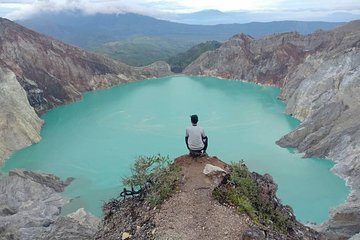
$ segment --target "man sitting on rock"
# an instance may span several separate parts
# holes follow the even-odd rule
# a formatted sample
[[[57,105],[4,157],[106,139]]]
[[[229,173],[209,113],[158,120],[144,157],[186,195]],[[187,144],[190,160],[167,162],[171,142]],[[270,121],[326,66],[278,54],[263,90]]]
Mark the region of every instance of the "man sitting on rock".
[[[208,144],[208,139],[203,128],[199,126],[197,126],[198,120],[198,116],[196,115],[191,115],[191,120],[192,126],[188,127],[186,131],[185,141],[190,153],[190,156],[196,156],[207,155],[206,151]]]

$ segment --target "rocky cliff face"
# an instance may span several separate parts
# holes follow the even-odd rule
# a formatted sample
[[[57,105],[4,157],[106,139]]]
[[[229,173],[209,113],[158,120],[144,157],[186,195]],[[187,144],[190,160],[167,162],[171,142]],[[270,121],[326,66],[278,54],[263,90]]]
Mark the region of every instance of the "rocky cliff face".
[[[0,68],[0,140],[0,166],[2,162],[1,156],[5,156],[13,151],[32,144],[39,141],[40,137],[39,133],[43,122],[37,115],[34,110],[30,105],[27,98],[26,91],[21,86],[17,80],[15,74],[9,70]]]
[[[47,174],[41,174],[17,169],[10,172],[8,176],[0,176],[0,240],[6,240],[10,239],[17,240],[48,239],[78,239],[91,239],[98,229],[99,220],[81,209],[66,216],[60,216],[60,208],[69,201],[58,194],[70,183],[71,179],[66,182],[62,181],[53,175]]]
[[[294,33],[275,34],[270,36],[255,40],[243,34],[236,35],[217,50],[205,53],[185,69],[184,73],[194,75],[203,75],[237,79],[264,84],[276,85],[282,88],[280,98],[287,102],[286,112],[303,121],[301,125],[278,141],[279,145],[285,147],[296,147],[307,156],[314,156],[334,159],[337,163],[333,171],[346,179],[353,190],[346,203],[340,206],[331,213],[331,219],[321,226],[321,230],[327,233],[329,238],[348,238],[360,231],[360,120],[360,21],[354,21],[342,27],[326,32],[318,32],[304,36]]]
[[[54,107],[80,99],[83,92],[101,88],[106,88],[118,84],[146,78],[165,76],[171,74],[169,65],[163,62],[158,62],[145,67],[132,67],[117,61],[79,49],[25,28],[8,20],[0,18],[0,70],[0,89],[1,93],[0,98],[1,105],[0,118],[1,139],[0,144],[0,161],[6,157],[11,151],[24,147],[40,140],[39,132],[42,122],[34,113],[33,107],[37,113],[41,114]]]

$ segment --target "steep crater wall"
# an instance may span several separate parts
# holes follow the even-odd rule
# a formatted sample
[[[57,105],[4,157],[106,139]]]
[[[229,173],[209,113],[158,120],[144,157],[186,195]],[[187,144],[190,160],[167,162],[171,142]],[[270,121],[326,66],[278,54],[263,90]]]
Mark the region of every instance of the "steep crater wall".
[[[131,67],[121,62],[74,47],[25,28],[6,19],[0,18],[0,91],[5,94],[0,94],[0,102],[2,107],[0,111],[0,164],[13,151],[40,141],[39,134],[42,122],[36,114],[40,115],[52,108],[80,99],[83,92],[110,87],[119,84],[147,78],[166,76],[171,74],[170,67],[166,62],[157,62],[145,67]]]
[[[216,50],[204,53],[184,70],[184,74],[213,76],[232,79],[238,79],[268,85],[275,85],[283,89],[279,97],[287,103],[286,112],[303,121],[294,131],[281,138],[277,143],[283,147],[296,147],[307,156],[314,156],[334,159],[337,163],[333,169],[334,172],[344,178],[353,190],[346,203],[332,211],[330,220],[321,226],[321,230],[327,233],[329,238],[347,238],[360,232],[360,118],[360,21],[355,21],[328,32],[321,31],[305,36],[294,33],[275,34],[256,40],[243,34],[236,35]]]

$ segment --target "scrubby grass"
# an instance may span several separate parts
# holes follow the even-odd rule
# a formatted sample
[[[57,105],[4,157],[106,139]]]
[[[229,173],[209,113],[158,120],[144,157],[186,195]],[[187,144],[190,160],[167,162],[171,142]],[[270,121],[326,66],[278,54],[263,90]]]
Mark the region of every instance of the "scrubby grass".
[[[273,230],[279,231],[283,233],[287,233],[290,225],[289,217],[285,211],[280,205],[273,201],[269,201],[261,198],[261,188],[255,180],[245,164],[242,161],[237,163],[232,163],[230,167],[230,173],[226,183],[222,184],[213,190],[213,195],[219,202],[228,204],[234,206],[241,213],[245,213],[257,224],[266,228],[269,227]]]
[[[141,188],[147,186],[148,188],[146,192],[145,201],[147,201],[151,206],[155,206],[161,204],[165,200],[172,196],[176,191],[178,181],[180,177],[180,172],[181,168],[177,165],[173,164],[169,157],[165,157],[160,155],[154,156],[141,156],[135,161],[134,165],[131,170],[133,175],[123,178],[123,185],[127,187]]]
[[[257,217],[256,210],[252,204],[256,198],[259,193],[259,190],[252,178],[250,173],[244,163],[242,162],[238,163],[232,163],[230,167],[230,175],[227,184],[224,186],[220,186],[214,189],[213,196],[221,202],[224,203],[228,203],[236,207],[240,213],[245,213],[255,221],[258,221]]]

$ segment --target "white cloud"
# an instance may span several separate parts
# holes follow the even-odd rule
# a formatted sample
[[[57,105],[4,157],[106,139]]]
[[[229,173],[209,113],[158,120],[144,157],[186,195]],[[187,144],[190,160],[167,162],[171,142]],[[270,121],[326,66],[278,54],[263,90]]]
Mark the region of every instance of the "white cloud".
[[[215,9],[223,11],[276,11],[284,13],[289,13],[289,16],[295,12],[304,13],[317,11],[320,13],[340,11],[360,12],[360,0],[319,0],[315,1],[311,0],[304,0],[300,1],[296,0],[130,0],[126,1],[114,0],[0,0],[0,13],[9,12],[6,16],[11,19],[16,19],[23,18],[40,11],[55,11],[75,9],[80,10],[87,14],[100,13],[114,13],[133,12],[153,16],[163,16],[170,13],[189,12],[200,11],[206,9]]]
[[[295,10],[308,9],[330,10],[338,10],[336,11],[348,9],[349,10],[360,10],[360,1],[358,0],[319,0],[315,1],[307,0],[300,1],[292,0],[281,0],[274,6],[278,9],[291,9]]]
[[[189,11],[198,11],[206,9],[216,9],[221,11],[248,10],[246,11],[258,10],[270,8],[282,0],[224,0],[219,1],[199,0],[168,0],[168,2],[176,3]]]
[[[22,3],[1,3],[1,0],[0,1],[0,9],[2,8],[13,9],[13,11],[5,16],[6,17],[13,20],[25,18],[32,15],[42,11],[52,11],[54,12],[64,10],[82,10],[85,14],[106,13],[117,13],[132,12],[142,14],[155,16],[161,14],[160,10],[153,9],[149,12],[149,8],[144,7],[139,4],[140,1],[133,1],[130,3],[123,3],[118,1],[110,0],[98,1],[100,0],[37,0],[33,1],[29,0]]]

